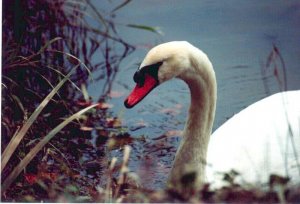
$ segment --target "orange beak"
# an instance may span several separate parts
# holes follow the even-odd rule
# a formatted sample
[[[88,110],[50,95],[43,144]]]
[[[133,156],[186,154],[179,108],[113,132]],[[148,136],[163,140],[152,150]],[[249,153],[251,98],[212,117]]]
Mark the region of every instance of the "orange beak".
[[[143,85],[141,85],[137,83],[134,89],[133,90],[124,102],[125,107],[127,108],[131,108],[135,106],[137,104],[146,96],[158,85],[158,81],[152,76],[149,74],[145,74],[145,77]]]

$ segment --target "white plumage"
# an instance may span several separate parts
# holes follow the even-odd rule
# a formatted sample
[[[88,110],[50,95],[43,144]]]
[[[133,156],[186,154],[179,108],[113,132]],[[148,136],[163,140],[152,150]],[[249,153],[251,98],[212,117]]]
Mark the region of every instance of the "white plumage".
[[[158,85],[175,77],[180,78],[188,84],[191,94],[191,102],[182,140],[176,154],[174,163],[169,176],[168,186],[184,192],[188,187],[183,183],[191,178],[195,178],[189,187],[197,191],[206,180],[216,186],[223,185],[220,175],[233,169],[241,174],[239,182],[260,183],[266,183],[271,173],[291,177],[292,184],[300,184],[300,171],[299,167],[300,147],[300,91],[291,91],[273,95],[254,104],[243,110],[230,119],[211,135],[215,112],[217,95],[217,87],[215,73],[212,65],[205,53],[187,42],[175,41],[158,45],[150,50],[146,56],[135,76],[137,85],[125,101],[125,106],[131,108],[139,102],[153,89]]]

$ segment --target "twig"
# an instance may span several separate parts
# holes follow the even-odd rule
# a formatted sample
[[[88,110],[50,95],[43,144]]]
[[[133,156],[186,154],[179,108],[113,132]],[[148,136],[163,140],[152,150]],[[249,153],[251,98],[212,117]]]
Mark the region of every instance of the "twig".
[[[109,203],[113,202],[112,201],[112,178],[113,170],[117,161],[117,158],[115,157],[113,157],[111,161],[111,163],[109,169],[109,178],[106,186],[105,197],[105,201]]]
[[[128,171],[128,163],[130,154],[130,150],[131,150],[130,146],[126,145],[124,147],[124,153],[122,166],[121,166],[119,179],[117,184],[118,184],[115,194],[114,198],[115,197],[116,198],[119,194],[121,186],[125,183],[126,177],[126,175]]]

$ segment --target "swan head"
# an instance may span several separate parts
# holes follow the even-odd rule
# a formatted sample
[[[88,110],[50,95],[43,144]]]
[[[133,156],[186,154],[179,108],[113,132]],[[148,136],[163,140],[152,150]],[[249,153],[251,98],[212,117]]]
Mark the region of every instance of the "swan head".
[[[199,64],[199,59],[206,58],[210,65],[210,62],[205,54],[197,48],[185,41],[174,41],[161,44],[153,48],[149,51],[138,69],[135,73],[133,78],[136,83],[136,86],[127,98],[124,103],[125,107],[130,108],[134,107],[137,104],[146,96],[156,87],[160,84],[173,78],[180,78],[186,81],[186,79],[191,78],[194,72],[200,70],[202,66],[197,66],[194,64],[195,62]],[[195,70],[195,67],[197,67],[198,70]],[[194,60],[195,57],[198,60]]]

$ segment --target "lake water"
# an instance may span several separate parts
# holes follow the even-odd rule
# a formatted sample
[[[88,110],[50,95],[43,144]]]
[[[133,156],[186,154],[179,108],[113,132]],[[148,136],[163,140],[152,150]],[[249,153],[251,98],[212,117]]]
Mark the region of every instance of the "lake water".
[[[130,160],[130,170],[139,174],[143,186],[150,188],[163,187],[175,154],[176,148],[180,141],[177,131],[183,129],[189,103],[189,92],[186,85],[182,81],[174,80],[166,83],[157,88],[133,109],[128,110],[124,108],[123,101],[135,85],[132,79],[133,74],[138,67],[138,63],[142,61],[149,48],[159,43],[176,40],[186,40],[207,53],[214,66],[218,83],[218,94],[217,107],[214,130],[221,125],[234,114],[251,104],[267,96],[280,91],[278,80],[274,77],[273,66],[269,68],[263,81],[262,70],[267,61],[268,56],[273,48],[273,43],[277,46],[284,60],[287,74],[287,90],[300,89],[300,2],[296,0],[284,1],[280,0],[264,1],[259,0],[245,1],[234,0],[222,1],[205,1],[191,0],[187,1],[153,0],[151,1],[133,1],[117,12],[115,21],[124,24],[136,24],[160,27],[164,35],[162,36],[149,32],[122,26],[118,26],[118,31],[124,40],[136,46],[136,51],[125,59],[122,63],[113,86],[113,90],[125,94],[110,101],[114,106],[113,111],[116,115],[120,115],[124,125],[128,127],[133,138],[139,138],[143,136],[145,140],[137,140],[132,143],[132,152]],[[89,91],[95,100],[99,97],[98,84],[90,84]],[[100,0],[97,4],[98,8],[108,7],[112,8],[116,5],[101,5]],[[280,61],[276,60],[280,71],[281,70]],[[159,137],[167,133],[171,137]],[[112,154],[121,155],[117,150]]]

